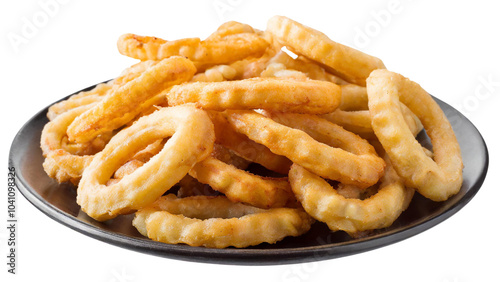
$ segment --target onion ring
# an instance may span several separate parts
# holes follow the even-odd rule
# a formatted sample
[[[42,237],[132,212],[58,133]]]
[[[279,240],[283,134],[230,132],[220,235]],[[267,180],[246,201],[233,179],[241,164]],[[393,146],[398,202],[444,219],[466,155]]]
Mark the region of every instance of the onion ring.
[[[151,101],[156,102],[156,100],[147,100],[152,99],[162,91],[173,85],[186,81],[192,78],[196,70],[193,64],[187,59],[180,57],[171,57],[160,62],[145,71],[138,77],[128,82],[108,95],[94,107],[81,115],[68,127],[67,133],[70,141],[85,142],[104,132],[113,130],[125,124],[131,120],[146,108],[151,106]],[[162,99],[162,95],[156,98]]]
[[[341,85],[342,93],[341,103],[337,109],[331,113],[322,115],[322,117],[334,123],[339,125],[348,130],[357,134],[366,139],[376,139],[376,138],[371,125],[371,116],[368,110],[368,97],[366,87],[362,87],[354,84],[348,84],[344,85]],[[424,128],[417,116],[403,104],[401,103],[401,110],[406,122],[415,137]]]
[[[347,84],[341,85],[342,97],[341,102],[338,109],[346,111],[353,111],[368,110],[368,98],[366,88],[355,84]]]
[[[316,63],[302,56],[298,56],[295,60],[291,57],[284,51],[280,50],[268,61],[267,66],[274,64],[282,64],[288,69],[299,71],[303,73],[308,77],[312,79],[317,80],[329,81],[339,85],[347,83],[336,76],[325,71],[325,69]]]
[[[342,230],[348,233],[352,236],[357,232],[387,227],[391,225],[408,206],[413,196],[414,190],[405,187],[402,181],[397,174],[392,168],[389,161],[387,160],[386,172],[382,178],[379,189],[376,194],[364,200],[356,199],[349,199],[341,195],[327,183],[328,182],[297,164],[293,164],[290,170],[289,178],[293,191],[307,213],[319,221],[325,222],[332,231]]]
[[[338,109],[331,113],[320,116],[331,122],[341,126],[347,130],[357,134],[366,139],[376,139],[371,122],[371,113],[367,110],[345,111]],[[401,110],[404,119],[411,132],[415,136],[423,130],[423,125],[417,116],[410,110],[404,104],[400,103]]]
[[[183,106],[163,108],[151,114],[140,119],[131,126],[117,133],[100,153],[96,154],[92,161],[84,171],[77,190],[77,202],[90,217],[100,221],[110,219],[120,214],[127,213],[152,203],[179,181],[191,169],[194,164],[208,156],[212,150],[214,140],[213,125],[208,116],[204,111],[196,109],[192,104]],[[135,153],[142,149],[144,145],[170,136],[163,149],[146,163],[132,173],[126,176],[117,183],[106,187],[106,182],[110,179],[114,172]]]
[[[45,159],[43,163],[44,170],[50,177],[55,179],[60,183],[69,181],[73,183],[78,183],[84,169],[90,162],[93,157],[93,154],[100,150],[105,146],[95,147],[93,142],[78,144],[78,150],[69,150],[65,144],[66,132],[67,128],[75,118],[90,108],[92,104],[78,107],[57,115],[54,119],[45,125],[41,134],[41,148]],[[104,145],[111,138],[103,137],[106,139],[97,138],[102,140],[101,145]],[[88,153],[81,156],[82,152]]]
[[[118,50],[120,54],[143,61],[150,60],[161,60],[173,56],[181,56],[188,57],[189,54],[195,53],[196,48],[198,48],[201,40],[198,38],[186,38],[172,41],[168,41],[157,37],[147,36],[142,36],[128,33],[120,36],[117,42]]]
[[[219,144],[215,143],[214,145],[214,149],[211,155],[212,157],[225,163],[233,166],[239,169],[245,170],[250,165],[251,161],[249,161],[239,156],[231,150]],[[217,134],[216,136],[216,143],[217,141]]]
[[[268,48],[264,54],[260,57],[251,57],[236,61],[230,64],[229,66],[236,70],[236,74],[235,79],[245,79],[249,78],[258,77],[266,67],[269,61],[276,53],[274,49]]]
[[[273,113],[273,118],[285,124],[304,129],[307,133],[301,130],[288,127],[253,111],[227,111],[227,118],[235,130],[246,135],[251,139],[269,148],[273,153],[285,156],[295,163],[299,164],[311,171],[326,178],[339,181],[346,184],[351,184],[363,187],[368,187],[375,184],[383,174],[385,165],[384,161],[376,155],[374,148],[365,140],[353,133],[347,131],[338,126],[316,116],[312,115],[302,115],[286,113]],[[336,148],[330,146],[340,146]]]
[[[463,165],[459,145],[450,123],[439,106],[427,92],[416,83],[398,74],[385,70],[377,70],[372,73],[367,81],[367,88],[373,129],[380,142],[390,157],[396,171],[403,179],[406,185],[415,189],[424,196],[434,201],[442,201],[459,192],[463,179],[462,173]],[[416,114],[421,121],[433,145],[434,159],[429,158],[406,125],[402,116],[399,100]]]
[[[324,65],[328,70],[349,82],[357,84],[362,86],[366,85],[366,79],[373,70],[378,69],[384,69],[385,67],[381,60],[375,57],[366,54],[360,51],[335,42],[330,39],[323,33],[282,16],[275,16],[268,20],[267,30],[275,36],[278,41],[294,52],[305,56]]]
[[[141,234],[153,240],[171,244],[187,244],[191,246],[202,246],[212,248],[223,248],[231,246],[242,248],[266,242],[272,244],[288,236],[298,236],[308,231],[313,221],[304,211],[290,208],[276,208],[267,210],[232,202],[223,196],[215,197],[198,196],[185,198],[178,198],[170,194],[162,197],[151,206],[137,212],[133,224]]]
[[[47,114],[47,118],[51,121],[55,119],[59,115],[70,110],[78,107],[96,103],[102,100],[105,95],[112,89],[113,82],[111,81],[107,83],[101,83],[97,85],[92,89],[88,91],[83,91],[73,95],[67,99],[54,104],[49,107]]]
[[[188,174],[175,185],[179,187],[177,191],[177,197],[182,198],[194,196],[218,196],[222,194],[214,190],[208,185],[201,183],[197,180]]]
[[[194,62],[199,70],[203,69],[210,65],[226,64],[243,59],[249,56],[259,56],[264,53],[269,44],[255,33],[237,33],[235,34],[228,34],[222,37],[218,36],[202,41],[198,38],[189,38],[172,41],[167,41],[160,38],[147,36],[142,36],[131,34],[125,34],[120,37],[117,43],[119,52],[123,55],[142,60],[162,60],[174,56],[183,56]]]
[[[251,78],[243,80],[219,82],[218,83],[204,82],[188,83],[172,87],[167,95],[168,105],[177,105],[187,103],[196,103],[196,105],[204,109],[221,111],[227,109],[264,109],[280,111],[317,114],[333,112],[340,103],[341,95],[340,88],[335,84],[328,82],[313,80],[301,81],[288,79],[270,78]]]
[[[281,178],[261,177],[242,170],[216,159],[217,158],[209,157],[198,163],[190,170],[189,174],[200,182],[210,185],[211,188],[226,195],[227,198],[234,202],[242,202],[260,208],[283,207],[295,204],[296,202],[287,179]]]
[[[285,175],[287,175],[292,162],[284,156],[277,155],[272,152],[265,146],[255,142],[247,137],[247,136],[236,131],[231,128],[231,124],[227,121],[223,114],[219,112],[210,111],[209,114],[214,125],[214,129],[216,138],[216,143],[220,144],[231,150],[241,157],[249,161],[257,163],[270,170]]]
[[[155,155],[159,153],[164,146],[166,139],[162,140],[157,140],[135,154],[130,160],[115,171],[114,177],[120,179],[129,174],[133,172],[137,168],[141,166],[148,161]]]
[[[153,61],[144,61],[133,65],[124,70],[118,77],[105,83],[101,83],[89,91],[83,91],[73,95],[67,99],[60,102],[56,103],[49,107],[47,116],[50,120],[54,119],[57,115],[77,107],[90,104],[101,101],[104,97],[106,95],[111,92],[112,88],[120,86],[137,77],[148,68],[157,63]]]

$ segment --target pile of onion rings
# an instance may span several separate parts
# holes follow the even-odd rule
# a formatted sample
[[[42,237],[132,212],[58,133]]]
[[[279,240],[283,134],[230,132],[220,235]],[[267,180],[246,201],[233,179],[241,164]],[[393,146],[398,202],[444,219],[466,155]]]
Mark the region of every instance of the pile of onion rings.
[[[41,143],[46,174],[60,183],[70,182],[77,186],[77,202],[86,214],[98,221],[106,221],[125,214],[135,213],[133,224],[143,236],[160,242],[214,248],[245,247],[266,243],[273,244],[288,236],[299,236],[307,232],[313,223],[326,224],[332,232],[343,231],[356,238],[373,230],[389,227],[410,204],[415,191],[434,201],[446,201],[461,189],[463,167],[459,145],[449,121],[432,97],[416,83],[385,68],[381,60],[331,40],[323,33],[282,16],[274,16],[264,31],[233,21],[225,23],[205,39],[193,38],[167,40],[156,37],[126,34],[118,39],[118,52],[141,61],[122,72],[117,78],[52,105],[47,114],[49,121],[42,130]],[[415,138],[424,129],[432,142],[432,150],[422,147]]]

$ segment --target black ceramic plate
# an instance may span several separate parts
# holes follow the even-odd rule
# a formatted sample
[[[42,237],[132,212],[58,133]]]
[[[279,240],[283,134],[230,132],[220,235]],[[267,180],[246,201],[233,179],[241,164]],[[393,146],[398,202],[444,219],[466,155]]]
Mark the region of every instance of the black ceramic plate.
[[[39,143],[42,128],[48,121],[46,117],[47,108],[43,109],[24,125],[14,139],[10,153],[10,166],[15,167],[18,187],[21,192],[34,206],[53,219],[77,231],[105,242],[129,249],[158,256],[190,261],[231,264],[252,264],[256,265],[296,263],[335,258],[367,251],[403,240],[431,228],[454,214],[470,201],[482,184],[486,175],[488,164],[488,153],[485,143],[477,129],[460,113],[440,100],[436,99],[452,124],[461,147],[465,167],[463,172],[464,180],[462,188],[458,194],[443,202],[432,202],[417,194],[408,208],[391,227],[375,231],[362,239],[353,239],[342,232],[330,232],[325,224],[318,222],[313,225],[311,230],[303,236],[285,239],[273,245],[264,244],[244,249],[229,248],[225,249],[214,249],[181,245],[171,245],[152,241],[140,235],[131,224],[133,215],[121,216],[103,223],[95,221],[82,212],[76,202],[76,188],[69,184],[59,184],[47,176],[42,167],[43,158]],[[418,136],[419,141],[425,146],[430,147],[429,138],[423,133]]]

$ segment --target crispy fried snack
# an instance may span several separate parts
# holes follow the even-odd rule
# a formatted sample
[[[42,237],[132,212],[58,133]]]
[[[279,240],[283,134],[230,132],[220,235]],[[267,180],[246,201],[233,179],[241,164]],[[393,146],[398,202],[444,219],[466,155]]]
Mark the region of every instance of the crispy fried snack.
[[[342,93],[341,105],[333,112],[321,116],[333,123],[337,124],[348,130],[357,134],[366,139],[377,139],[372,129],[370,112],[368,110],[368,97],[366,87],[362,87],[354,84],[341,85]],[[401,110],[407,124],[414,135],[415,136],[424,128],[417,116],[403,104],[401,104]]]
[[[219,192],[214,190],[208,185],[204,184],[187,174],[186,176],[179,181],[180,182],[175,185],[178,186],[177,194],[177,197],[182,198],[196,196],[219,196],[220,194]]]
[[[355,84],[345,84],[341,85],[342,97],[341,102],[338,109],[345,111],[355,111],[368,110],[368,98],[366,88]]]
[[[173,56],[181,56],[186,57],[190,54],[195,53],[196,48],[198,48],[201,40],[198,38],[186,38],[173,41],[168,41],[157,37],[147,36],[143,36],[127,33],[120,36],[117,42],[117,47],[120,54],[143,61],[150,60],[161,60]]]
[[[225,194],[227,198],[234,202],[240,202],[261,208],[270,208],[290,206],[296,203],[296,202],[287,179],[281,178],[261,177],[237,168],[212,157],[208,157],[194,166],[188,173],[202,183],[208,184],[213,189]]]
[[[106,83],[101,83],[92,89],[88,91],[83,91],[76,94],[67,99],[54,104],[49,107],[47,114],[48,119],[51,121],[61,114],[75,108],[87,105],[94,104],[102,100],[105,95],[111,90],[113,85],[113,81]]]
[[[337,180],[343,183],[356,185],[362,187],[368,187],[375,184],[380,178],[384,172],[385,162],[378,156],[373,148],[367,141],[352,133],[344,130],[339,126],[313,115],[302,115],[287,113],[273,113],[272,118],[278,120],[280,123],[253,111],[227,111],[227,118],[235,130],[246,135],[251,139],[269,148],[273,153],[285,156],[294,162],[321,176],[333,180]],[[290,127],[280,124],[281,123],[291,126]],[[330,146],[339,146],[337,148]],[[290,128],[295,127],[300,129]]]
[[[409,187],[413,187],[422,195],[435,201],[444,201],[459,191],[463,180],[462,173],[463,165],[459,145],[449,122],[439,106],[428,93],[417,84],[398,74],[385,70],[377,70],[372,73],[367,81],[367,88],[373,129],[380,142],[389,155],[395,169]],[[434,159],[429,158],[415,139],[404,120],[399,102],[400,101],[404,104],[419,117],[433,145]]]
[[[129,160],[117,169],[113,175],[113,176],[107,183],[107,187],[118,182],[127,175],[131,174],[137,169],[143,165],[152,158],[152,157],[160,152],[166,142],[165,138],[164,140],[158,140],[150,144],[145,148],[137,153]]]
[[[371,123],[371,113],[367,110],[346,111],[338,109],[333,112],[328,114],[322,115],[323,118],[331,122],[341,126],[347,130],[357,134],[366,139],[376,139]],[[410,110],[402,102],[400,105],[404,120],[412,133],[415,136],[424,128],[419,118]]]
[[[122,72],[118,77],[113,80],[115,86],[119,86],[124,84],[138,77],[143,73],[152,67],[156,65],[159,61],[151,60],[145,60],[147,61],[142,61],[135,64],[129,67],[122,71]]]
[[[197,109],[192,105],[186,105],[175,107],[163,108],[151,114],[140,119],[130,127],[123,130],[114,136],[102,151],[96,155],[84,171],[77,192],[77,202],[85,213],[97,220],[101,221],[113,218],[120,214],[128,213],[152,203],[181,179],[191,169],[193,165],[207,157],[212,150],[215,137],[213,131],[213,125],[205,112]],[[117,169],[134,154],[143,149],[144,145],[167,137],[171,137],[164,146],[162,150],[145,164],[113,185],[106,186],[106,183]]]
[[[172,41],[167,41],[156,37],[133,35],[135,34],[125,34],[120,37],[117,44],[119,52],[123,55],[142,60],[160,60],[174,56],[183,56],[194,62],[198,69],[204,69],[210,66],[230,63],[251,56],[261,56],[265,51],[269,44],[262,38],[254,33],[237,33],[225,32],[224,36],[219,35],[210,37],[206,40],[202,41],[198,38],[189,38]]]
[[[245,79],[250,78],[259,77],[262,72],[266,67],[272,57],[276,54],[275,50],[268,48],[264,54],[260,57],[251,57],[247,58],[234,62],[229,65],[232,68],[236,70],[236,74],[235,79]]]
[[[331,40],[323,33],[282,16],[275,16],[268,20],[267,30],[282,44],[294,52],[302,55],[324,65],[334,74],[339,76],[349,82],[357,84],[362,86],[366,85],[366,79],[373,70],[386,68],[381,60],[357,50],[338,43]]]
[[[332,231],[342,230],[352,235],[358,232],[363,231],[382,228],[390,226],[408,206],[413,196],[414,190],[405,187],[402,181],[392,167],[387,158],[387,164],[386,171],[381,180],[378,191],[372,196],[363,200],[344,197],[329,185],[328,182],[297,164],[292,165],[289,176],[290,181],[293,191],[307,213],[319,221],[325,222]]]
[[[287,78],[291,78],[297,80],[302,80],[304,81],[308,79],[308,77],[305,73],[295,70],[293,70],[287,69],[285,65],[277,63],[272,63],[267,66],[265,70],[261,73],[260,77],[268,77]]]
[[[217,30],[210,35],[210,36],[205,39],[208,40],[219,40],[229,35],[239,34],[244,33],[253,33],[256,31],[249,25],[234,21],[228,21],[219,26]]]
[[[89,154],[82,155],[76,154],[78,152],[72,152],[65,148],[66,129],[76,117],[91,107],[93,105],[84,105],[70,110],[60,114],[44,126],[41,135],[41,149],[45,158],[43,165],[45,171],[50,177],[56,179],[59,183],[70,181],[73,183],[78,183],[85,167],[89,164],[93,157],[92,154],[101,150],[104,146],[105,142],[99,142],[101,146],[97,148],[92,144],[98,144],[92,142],[80,144],[79,152],[84,147]]]
[[[133,224],[143,235],[160,242],[215,248],[252,246],[263,242],[274,243],[288,236],[298,236],[308,231],[314,219],[325,222],[332,231],[343,230],[355,238],[369,234],[370,230],[387,227],[408,207],[415,190],[433,201],[444,201],[459,191],[462,181],[462,163],[459,146],[449,122],[433,98],[417,84],[399,75],[386,70],[381,60],[330,40],[325,34],[284,17],[278,16],[269,19],[266,31],[257,30],[246,24],[232,21],[223,24],[205,39],[189,38],[170,41],[155,37],[125,34],[117,40],[120,53],[142,61],[125,70],[116,78],[51,106],[47,114],[50,121],[42,131],[41,146],[45,159],[43,166],[48,175],[60,182],[70,181],[78,186],[76,199],[83,212],[100,221],[137,211]],[[424,128],[432,141],[433,151],[422,147],[414,137]]]
[[[171,194],[162,197],[149,207],[142,209],[136,213],[133,224],[141,234],[154,240],[171,244],[186,244],[192,246],[202,246],[212,248],[223,248],[231,246],[242,248],[266,242],[272,244],[288,236],[298,236],[308,231],[313,221],[303,210],[288,208],[261,209],[238,203],[234,203],[222,196],[216,197],[199,196],[184,198],[177,198]]]
[[[196,74],[193,78],[192,81],[197,82],[197,81],[204,82],[219,82],[234,79],[237,74],[237,73],[236,69],[232,68],[231,66],[225,65],[218,65],[213,67],[206,70],[204,71],[206,72]]]
[[[272,152],[265,146],[255,142],[247,137],[247,136],[232,129],[230,124],[226,119],[222,113],[211,111],[208,112],[214,125],[216,139],[216,143],[223,145],[234,152],[241,157],[252,162],[257,163],[270,170],[285,175],[287,175],[292,162],[284,156],[277,155]]]
[[[219,144],[215,143],[214,145],[214,149],[211,155],[212,157],[225,163],[233,166],[239,169],[245,170],[251,163],[251,161],[245,159],[237,155],[236,153],[229,149]],[[216,136],[216,143],[217,141],[217,134]]]
[[[194,103],[201,108],[209,110],[242,109],[264,109],[280,111],[318,114],[331,112],[337,108],[340,103],[341,95],[340,88],[333,83],[313,80],[300,81],[291,79],[265,78],[252,78],[250,79],[213,83],[207,82],[188,83],[181,85],[175,86],[167,93],[168,104],[173,106],[188,103]]]
[[[171,57],[160,62],[145,71],[138,77],[128,82],[108,95],[95,106],[75,119],[75,120],[68,128],[67,133],[70,141],[85,142],[104,132],[111,131],[125,124],[131,120],[143,110],[155,104],[160,103],[163,99],[163,95],[158,95],[164,90],[173,85],[187,81],[192,78],[196,70],[191,61],[181,57]]]
[[[291,57],[284,51],[280,50],[267,62],[266,69],[267,69],[272,65],[276,65],[281,66],[287,70],[292,70],[300,72],[307,76],[308,78],[316,80],[329,81],[339,85],[347,83],[335,75],[326,72],[324,68],[312,61],[302,56],[298,56],[295,60]],[[263,73],[260,74],[263,75]]]
[[[102,83],[88,91],[83,91],[76,94],[67,99],[52,105],[48,110],[47,116],[50,120],[54,119],[57,115],[77,107],[90,104],[101,101],[104,97],[106,95],[111,92],[112,88],[120,86],[137,77],[148,68],[157,63],[154,61],[144,61],[131,66],[123,71],[120,76],[106,83]]]

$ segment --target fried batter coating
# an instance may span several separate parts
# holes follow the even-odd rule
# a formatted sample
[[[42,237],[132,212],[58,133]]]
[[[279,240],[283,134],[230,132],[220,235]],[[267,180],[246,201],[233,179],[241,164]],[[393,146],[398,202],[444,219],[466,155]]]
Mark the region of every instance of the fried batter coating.
[[[219,82],[219,83],[204,82],[188,83],[181,85],[174,86],[167,94],[169,105],[178,105],[186,103],[194,103],[198,106],[204,109],[221,111],[227,109],[265,109],[286,112],[292,112],[318,114],[331,112],[337,108],[340,103],[341,96],[340,87],[332,83],[328,82],[313,80],[302,80],[271,78],[253,78],[243,80]]]
[[[367,81],[367,88],[369,100],[369,108],[372,120],[372,126],[375,134],[391,159],[395,169],[409,187],[415,188],[422,195],[434,201],[444,201],[459,191],[462,185],[463,177],[462,173],[463,167],[460,148],[452,127],[442,110],[433,98],[418,84],[398,74],[385,70],[377,70],[372,73]],[[433,158],[428,157],[422,147],[415,139],[412,133],[406,124],[400,106],[400,102],[406,105],[421,121],[432,143],[434,156]]]
[[[267,30],[281,43],[292,51],[322,64],[330,71],[334,74],[349,82],[364,86],[366,85],[366,79],[374,69],[385,69],[384,65],[380,59],[366,54],[360,51],[333,41],[321,32],[301,24],[283,16],[275,16],[268,20]]]
[[[183,106],[163,108],[151,114],[140,119],[130,127],[122,130],[113,137],[103,150],[94,157],[92,161],[84,170],[77,192],[77,202],[85,213],[95,219],[101,221],[113,218],[120,214],[124,214],[135,211],[152,203],[179,181],[195,164],[208,156],[213,148],[214,138],[213,125],[208,116],[204,111],[197,109],[192,105],[183,105]],[[108,186],[106,184],[116,170],[133,155],[144,148],[144,144],[152,143],[159,139],[167,138],[170,137],[160,152],[139,168],[116,183]]]
[[[378,191],[373,195],[366,199],[347,198],[338,193],[328,182],[297,164],[292,165],[289,176],[290,182],[294,193],[308,214],[320,221],[325,222],[332,231],[343,230],[350,234],[354,234],[361,231],[383,228],[391,225],[408,206],[413,196],[414,190],[405,187],[402,181],[392,167],[389,162],[385,173],[381,180]]]
[[[187,59],[180,57],[173,57],[161,61],[145,71],[138,77],[117,88],[117,89],[108,95],[96,105],[75,119],[75,120],[68,128],[67,133],[70,141],[83,142],[89,141],[99,134],[116,129],[130,121],[145,109],[156,103],[161,103],[164,95],[158,96],[163,90],[167,89],[171,86],[177,84],[190,80],[196,71],[194,65]]]
[[[313,221],[308,214],[299,209],[285,208],[261,209],[232,202],[223,196],[215,197],[199,196],[183,198],[177,198],[171,194],[162,197],[150,206],[137,212],[133,224],[141,234],[154,240],[171,244],[186,244],[192,246],[202,246],[210,248],[225,248],[231,246],[242,248],[266,242],[272,244],[288,236],[298,236],[308,231]]]
[[[251,139],[269,148],[273,153],[285,156],[294,162],[321,176],[333,180],[337,180],[343,183],[356,185],[362,187],[368,187],[377,183],[384,171],[385,163],[376,153],[373,147],[365,140],[353,133],[347,131],[338,126],[316,116],[287,113],[272,113],[272,119],[252,111],[227,111],[227,118],[235,130],[246,135]]]

